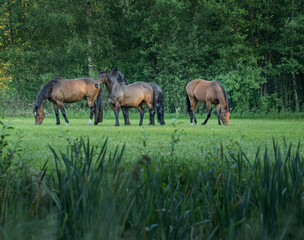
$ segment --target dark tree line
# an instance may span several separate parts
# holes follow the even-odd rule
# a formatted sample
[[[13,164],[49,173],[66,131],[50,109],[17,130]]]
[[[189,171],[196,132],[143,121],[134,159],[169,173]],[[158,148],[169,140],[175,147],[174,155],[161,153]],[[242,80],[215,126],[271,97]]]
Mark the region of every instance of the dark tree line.
[[[96,79],[98,70],[118,67],[127,77],[130,82],[140,81],[155,82],[163,87],[165,92],[166,112],[174,112],[179,108],[184,111],[186,107],[185,100],[185,84],[196,78],[211,80],[216,79],[222,82],[228,93],[231,106],[237,111],[303,111],[304,86],[304,1],[288,0],[161,0],[28,0],[1,0],[0,11],[0,55],[1,59],[0,72],[0,84],[2,97],[6,94],[15,94],[24,101],[33,102],[38,91],[45,82],[57,76],[68,78],[88,76]]]

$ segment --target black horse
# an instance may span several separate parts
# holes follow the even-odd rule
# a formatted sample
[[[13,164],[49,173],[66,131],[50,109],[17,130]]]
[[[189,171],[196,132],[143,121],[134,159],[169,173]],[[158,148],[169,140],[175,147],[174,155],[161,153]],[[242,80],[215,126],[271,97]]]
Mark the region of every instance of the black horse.
[[[157,113],[158,122],[162,125],[165,125],[164,116],[164,94],[163,90],[160,86],[155,83],[151,82],[147,83],[152,87],[154,95],[155,102]],[[116,79],[116,81],[122,85],[128,85],[129,83],[126,77],[116,68],[115,68],[111,70],[111,77],[115,79]],[[130,124],[129,119],[129,115],[128,108],[124,107],[122,109],[125,121],[125,125],[129,125]]]

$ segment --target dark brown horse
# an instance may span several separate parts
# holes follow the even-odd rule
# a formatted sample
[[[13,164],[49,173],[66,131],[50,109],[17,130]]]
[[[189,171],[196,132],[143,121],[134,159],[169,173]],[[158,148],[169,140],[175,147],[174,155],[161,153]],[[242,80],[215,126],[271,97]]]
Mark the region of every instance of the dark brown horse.
[[[194,112],[200,102],[205,103],[207,108],[208,114],[205,120],[202,125],[206,124],[211,115],[211,104],[215,104],[218,118],[218,124],[221,125],[221,120],[224,125],[229,125],[229,120],[230,114],[229,110],[227,94],[225,90],[221,84],[217,81],[208,81],[197,79],[188,83],[186,87],[187,97],[186,95],[187,101],[188,110],[190,117],[190,123],[193,124],[193,118],[196,125],[197,121]]]
[[[112,75],[105,71],[100,71],[98,76],[98,80],[101,81],[101,84],[105,84],[108,90],[109,94],[108,100],[110,104],[111,104],[115,114],[116,120],[115,126],[119,126],[119,112],[121,107],[138,107],[140,114],[140,120],[139,125],[141,126],[143,122],[144,111],[143,108],[143,103],[146,103],[149,109],[150,113],[150,125],[155,125],[154,120],[154,98],[153,91],[152,87],[148,84],[144,82],[136,82],[132,84],[126,85],[122,85],[117,82],[115,78],[111,76]]]
[[[162,88],[158,85],[152,82],[148,82],[152,88],[153,90],[155,103],[158,121],[161,125],[165,125],[164,116],[164,93]],[[115,68],[111,70],[111,77],[115,79],[119,83],[123,85],[129,85],[129,83],[126,77],[116,68]],[[125,125],[130,125],[129,118],[128,108],[122,107],[122,109],[125,121]]]
[[[35,106],[33,110],[35,117],[35,124],[38,125],[42,124],[45,114],[43,110],[44,105],[47,99],[53,104],[56,116],[57,124],[60,124],[59,113],[60,108],[67,126],[69,122],[67,118],[64,106],[64,103],[71,103],[76,102],[82,99],[86,99],[88,101],[88,105],[91,110],[88,125],[90,125],[92,121],[93,114],[95,113],[95,119],[94,124],[96,125],[103,120],[103,111],[102,94],[102,90],[100,86],[99,87],[100,82],[89,78],[67,79],[59,78],[55,78],[45,84],[39,92],[36,99]],[[94,103],[96,98],[97,96],[97,104]]]

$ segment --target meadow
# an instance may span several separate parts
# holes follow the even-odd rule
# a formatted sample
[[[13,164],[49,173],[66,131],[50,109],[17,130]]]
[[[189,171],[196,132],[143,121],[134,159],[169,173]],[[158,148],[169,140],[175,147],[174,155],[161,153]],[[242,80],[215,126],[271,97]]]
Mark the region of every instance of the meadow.
[[[138,114],[131,114],[131,126],[114,127],[114,116],[107,112],[103,122],[97,126],[87,126],[87,117],[71,114],[69,126],[55,124],[55,116],[49,115],[40,126],[34,125],[34,117],[5,117],[0,122],[2,126],[0,142],[0,239],[184,239],[302,239],[304,232],[304,194],[303,121],[301,117],[289,118],[231,118],[229,126],[218,126],[216,117],[212,117],[206,125],[190,125],[187,116],[182,114],[166,115],[166,126],[148,126],[147,116],[142,127],[138,126]]]
[[[73,141],[81,137],[90,139],[91,143],[97,146],[101,146],[104,140],[108,138],[108,150],[114,152],[117,146],[121,147],[125,144],[124,159],[125,162],[134,162],[140,158],[143,154],[147,154],[153,158],[153,156],[166,158],[172,151],[172,146],[178,156],[187,161],[202,161],[213,150],[223,145],[225,151],[242,149],[249,157],[253,156],[258,148],[264,149],[266,145],[271,148],[273,139],[283,146],[284,142],[297,144],[299,141],[303,142],[304,138],[304,130],[303,119],[234,119],[232,117],[229,126],[218,126],[216,117],[212,117],[206,125],[190,125],[188,116],[180,114],[171,114],[166,117],[166,126],[160,126],[157,122],[155,126],[148,126],[148,114],[146,114],[143,126],[138,126],[139,118],[137,113],[131,114],[131,126],[125,126],[121,118],[119,127],[114,126],[114,113],[106,113],[103,122],[96,126],[92,125],[88,127],[85,115],[69,118],[70,122],[67,127],[61,119],[61,125],[56,125],[54,115],[46,117],[42,125],[35,126],[33,117],[7,117],[2,121],[15,129],[11,136],[11,142],[18,139],[17,134],[21,136],[20,146],[23,151],[23,158],[34,167],[39,168],[48,160],[53,158],[52,154],[49,149],[49,145],[57,149],[64,150]],[[203,122],[201,116],[199,123]]]

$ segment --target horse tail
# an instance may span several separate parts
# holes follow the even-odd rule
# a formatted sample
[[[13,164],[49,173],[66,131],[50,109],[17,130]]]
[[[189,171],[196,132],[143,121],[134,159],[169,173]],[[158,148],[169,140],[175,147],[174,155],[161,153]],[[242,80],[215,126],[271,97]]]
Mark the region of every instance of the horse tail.
[[[152,87],[153,91],[153,101],[152,106],[153,104],[153,108],[154,110],[156,103],[156,99],[155,101],[156,98],[155,97],[156,93],[155,95],[155,91],[154,87]],[[151,84],[151,86],[152,86],[152,85]]]
[[[189,115],[191,112],[191,106],[189,97],[187,93],[186,94],[186,95],[187,108]]]
[[[94,124],[97,125],[98,123],[103,121],[103,95],[102,88],[100,85],[100,90],[98,95],[97,98],[96,103],[95,116],[95,120]]]
[[[155,98],[156,100],[155,95],[156,97],[156,90],[154,84],[150,82],[151,83],[148,83],[151,87],[153,91],[153,103],[152,104],[153,108],[155,108],[156,102]]]
[[[159,120],[161,125],[165,125],[164,116],[164,93],[162,89],[161,90],[161,97],[159,107],[158,111],[157,109],[159,116],[160,114]]]
[[[154,109],[156,105],[157,111],[156,109],[157,114],[158,122],[162,122],[160,120],[159,108],[159,104],[156,104],[156,95],[157,91],[156,87],[157,85],[155,83],[151,82],[147,83],[150,85],[153,91],[153,102],[152,106],[153,104],[153,109]]]

